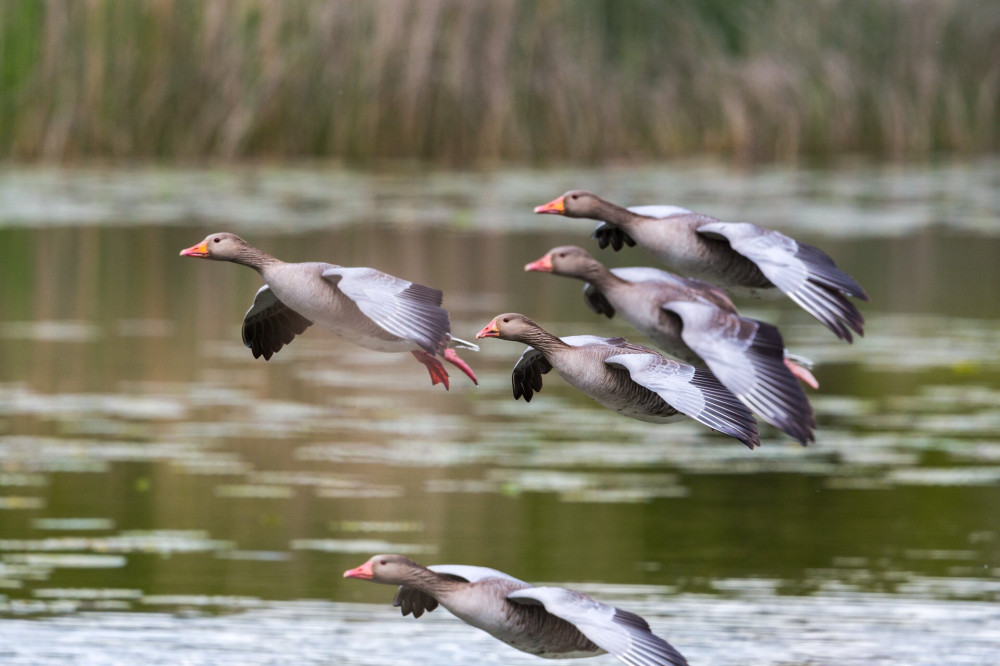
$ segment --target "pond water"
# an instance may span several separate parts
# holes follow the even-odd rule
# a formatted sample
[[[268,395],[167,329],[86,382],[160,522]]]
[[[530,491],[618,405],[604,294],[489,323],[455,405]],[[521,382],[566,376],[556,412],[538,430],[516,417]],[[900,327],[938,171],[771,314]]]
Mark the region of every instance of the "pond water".
[[[523,579],[572,586],[641,614],[694,664],[995,664],[1000,658],[1000,256],[1000,162],[984,161],[909,168],[848,164],[826,169],[744,171],[701,163],[588,170],[357,173],[328,167],[160,170],[5,168],[0,179],[0,664],[544,664],[509,648],[439,611],[414,621],[391,607],[393,589],[340,577],[376,552],[402,552],[424,563],[456,562],[496,567]],[[590,333],[642,339],[619,320],[599,320],[584,305],[577,282],[521,270],[553,246],[574,242],[597,252],[588,221],[532,215],[531,208],[572,187],[587,187],[623,203],[676,203],[726,219],[759,222],[824,248],[868,290],[866,338],[847,346],[789,302],[741,302],[741,313],[777,322],[790,349],[812,359],[822,388],[809,394],[819,422],[816,444],[805,449],[765,425],[756,451],[692,424],[653,425],[622,419],[551,377],[531,404],[512,400],[508,374],[522,347],[494,339],[463,355],[480,375],[479,388],[455,372],[450,392],[430,385],[425,371],[408,356],[371,353],[312,328],[269,361],[255,360],[240,342],[240,321],[260,281],[248,268],[176,256],[211,231],[230,230],[282,258],[370,266],[443,289],[456,335],[469,339],[498,312],[522,311],[560,335]],[[597,255],[611,265],[656,265],[639,250]]]

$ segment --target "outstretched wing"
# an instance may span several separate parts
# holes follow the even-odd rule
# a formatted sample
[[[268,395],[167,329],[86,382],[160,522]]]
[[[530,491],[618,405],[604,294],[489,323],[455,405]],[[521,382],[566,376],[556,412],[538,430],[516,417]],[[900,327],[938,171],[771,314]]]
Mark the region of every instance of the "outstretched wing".
[[[267,284],[257,291],[252,306],[245,314],[242,327],[242,341],[252,352],[255,359],[261,356],[268,360],[285,345],[291,342],[295,336],[303,332],[313,323],[287,306],[276,297]]]
[[[765,276],[778,288],[842,339],[849,342],[853,340],[851,330],[863,336],[864,317],[847,296],[852,296],[868,301],[868,296],[857,282],[837,267],[832,259],[818,248],[798,242],[779,232],[765,229],[751,223],[730,223],[717,221],[703,224],[697,229],[697,233],[712,238],[728,241],[733,250],[754,262]]]
[[[441,291],[398,278],[372,268],[354,268],[334,267],[323,270],[322,277],[355,302],[363,314],[385,331],[400,338],[413,342],[429,353],[439,355],[443,353],[450,340],[450,321],[447,311],[441,307],[442,297]]]
[[[754,417],[746,407],[707,370],[680,363],[651,352],[621,354],[609,357],[604,362],[625,367],[632,380],[657,394],[674,409],[711,428],[738,439],[751,449],[760,445],[759,437]]]
[[[681,336],[684,342],[703,359],[720,383],[765,420],[804,444],[814,440],[815,418],[807,397],[801,386],[784,363],[784,342],[777,328],[767,323],[741,317],[700,302],[671,302],[663,304],[663,309],[677,314],[682,321]]]
[[[599,602],[584,594],[563,588],[551,587],[530,587],[510,592],[506,597],[513,602],[529,605],[542,605],[547,612],[573,625],[588,639],[596,645],[629,666],[687,666],[688,662],[675,648],[652,632],[647,622],[638,615]]]

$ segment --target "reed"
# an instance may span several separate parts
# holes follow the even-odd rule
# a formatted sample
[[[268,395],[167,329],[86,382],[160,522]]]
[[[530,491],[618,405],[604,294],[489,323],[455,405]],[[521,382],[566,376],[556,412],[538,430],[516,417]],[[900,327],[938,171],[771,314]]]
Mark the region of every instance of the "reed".
[[[370,0],[47,0],[0,1],[0,156],[16,159],[269,159],[334,158],[352,162],[405,158],[455,164],[653,159],[707,152],[753,160],[787,160],[859,152],[896,159],[926,157],[943,151],[982,152],[1000,149],[1000,14],[994,0],[747,0],[676,0],[672,2],[601,0]]]

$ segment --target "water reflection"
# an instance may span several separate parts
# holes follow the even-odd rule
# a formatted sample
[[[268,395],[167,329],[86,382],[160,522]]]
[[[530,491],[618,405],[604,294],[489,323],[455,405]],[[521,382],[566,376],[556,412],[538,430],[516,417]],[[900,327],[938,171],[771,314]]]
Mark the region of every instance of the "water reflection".
[[[278,653],[302,662],[367,664],[411,663],[536,663],[439,614],[415,622],[396,617],[388,587],[352,585],[338,573],[373,551],[400,551],[427,560],[490,565],[529,580],[594,585],[595,594],[645,615],[695,663],[936,663],[990,663],[1000,601],[1000,394],[998,232],[982,221],[1000,209],[994,186],[952,210],[931,175],[879,174],[880,189],[864,181],[871,172],[763,176],[695,169],[674,174],[640,169],[633,172],[343,177],[347,189],[304,171],[255,174],[257,185],[236,186],[247,174],[225,174],[207,183],[195,173],[140,172],[132,203],[119,214],[106,174],[81,174],[98,192],[65,184],[77,175],[49,171],[0,178],[0,277],[0,613],[10,619],[0,621],[0,661],[7,663],[132,663],[181,655],[205,663],[263,663]],[[312,329],[265,364],[240,345],[239,323],[259,283],[253,272],[185,261],[176,252],[212,231],[228,227],[283,258],[369,265],[444,289],[457,336],[468,338],[500,310],[530,313],[560,333],[632,334],[621,321],[600,321],[584,308],[578,285],[523,273],[522,264],[575,233],[583,244],[590,224],[553,223],[526,211],[574,183],[640,202],[663,181],[676,188],[678,201],[721,214],[754,211],[829,252],[871,292],[866,339],[846,346],[789,303],[748,303],[744,314],[776,320],[793,350],[815,360],[822,391],[810,393],[820,425],[817,444],[805,450],[767,426],[756,452],[688,423],[658,426],[617,418],[554,378],[530,404],[512,400],[508,381],[517,346],[491,343],[468,358],[483,384],[431,388],[423,370],[405,357],[371,353]],[[300,210],[272,194],[278,182],[286,193],[301,178],[304,195],[326,202]],[[161,178],[193,194],[152,205],[144,193]],[[989,164],[950,171],[992,184]],[[615,265],[650,263],[636,252],[601,256]],[[244,641],[245,650],[227,652],[226,636]],[[69,215],[81,197],[95,206]],[[92,637],[124,637],[107,647]]]

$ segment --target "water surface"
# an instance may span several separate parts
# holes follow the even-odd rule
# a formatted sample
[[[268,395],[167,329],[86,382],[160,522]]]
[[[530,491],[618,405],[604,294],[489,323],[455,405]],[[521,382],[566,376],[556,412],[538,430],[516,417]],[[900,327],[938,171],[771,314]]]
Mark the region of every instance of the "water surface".
[[[992,664],[1000,647],[1000,267],[1000,170],[994,161],[916,169],[848,165],[830,170],[739,172],[701,163],[636,169],[366,174],[322,168],[217,170],[10,170],[0,173],[0,645],[0,662],[17,664],[264,663],[398,664],[537,663],[438,611],[415,622],[390,607],[392,589],[340,577],[375,552],[403,552],[424,563],[457,562],[496,567],[528,580],[571,585],[642,614],[695,664]],[[598,320],[583,304],[579,283],[521,270],[555,244],[578,243],[598,253],[587,221],[531,215],[530,209],[571,187],[589,187],[621,202],[679,204],[726,218],[763,222],[825,249],[869,290],[866,337],[847,346],[789,302],[745,302],[741,311],[779,323],[790,349],[814,359],[822,390],[810,394],[820,424],[816,444],[805,449],[766,426],[756,452],[694,424],[652,425],[618,418],[551,376],[531,404],[511,399],[508,374],[522,347],[488,339],[478,354],[464,353],[482,381],[477,389],[459,374],[445,393],[410,356],[369,353],[312,328],[268,362],[254,359],[240,341],[239,324],[260,279],[246,268],[176,256],[210,231],[231,230],[287,260],[323,259],[347,265],[370,265],[444,290],[455,334],[469,339],[499,311],[524,311],[558,334],[592,333],[640,338],[619,321]],[[612,265],[656,265],[634,249],[597,255]]]

